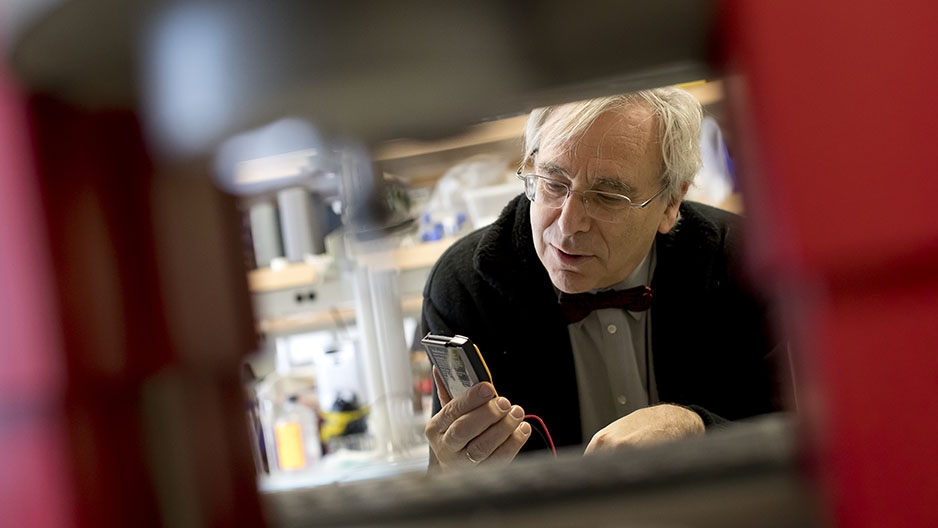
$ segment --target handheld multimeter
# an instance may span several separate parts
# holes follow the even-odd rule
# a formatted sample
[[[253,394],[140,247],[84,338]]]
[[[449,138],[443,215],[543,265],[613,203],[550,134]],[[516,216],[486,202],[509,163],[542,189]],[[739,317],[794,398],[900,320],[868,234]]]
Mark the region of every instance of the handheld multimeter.
[[[476,383],[492,381],[491,375],[478,347],[467,337],[459,335],[451,337],[428,334],[421,341],[427,351],[431,363],[437,368],[450,396],[455,398],[463,394]]]

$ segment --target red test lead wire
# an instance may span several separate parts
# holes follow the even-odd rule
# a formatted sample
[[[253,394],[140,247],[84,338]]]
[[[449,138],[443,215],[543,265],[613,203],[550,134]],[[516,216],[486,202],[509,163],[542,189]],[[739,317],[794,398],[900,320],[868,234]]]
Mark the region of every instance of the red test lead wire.
[[[547,442],[551,450],[555,457],[557,455],[555,446],[548,429],[545,423],[539,416],[531,414],[527,414],[522,418],[525,420],[531,419],[536,420],[539,424],[541,429],[546,437]]]

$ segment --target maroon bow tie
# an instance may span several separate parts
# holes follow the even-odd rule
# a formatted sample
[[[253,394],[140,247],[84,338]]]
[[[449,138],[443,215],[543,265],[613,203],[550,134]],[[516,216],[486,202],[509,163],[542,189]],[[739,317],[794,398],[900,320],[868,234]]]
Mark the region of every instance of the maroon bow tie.
[[[588,293],[574,294],[560,293],[558,301],[563,312],[569,324],[573,324],[582,320],[594,310],[609,308],[619,308],[631,311],[643,311],[648,309],[652,302],[652,289],[648,286],[640,286],[631,289],[615,291],[609,290],[593,294]]]

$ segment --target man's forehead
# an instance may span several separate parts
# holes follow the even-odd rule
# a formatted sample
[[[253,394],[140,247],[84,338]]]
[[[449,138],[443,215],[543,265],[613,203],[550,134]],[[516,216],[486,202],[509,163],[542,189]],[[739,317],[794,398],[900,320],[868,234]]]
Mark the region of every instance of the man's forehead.
[[[653,186],[662,169],[662,156],[657,137],[657,122],[652,111],[641,105],[631,105],[608,110],[600,114],[592,124],[570,141],[561,141],[565,134],[557,128],[555,135],[544,134],[535,160],[537,171],[546,175],[573,178],[578,174],[584,174],[594,186],[600,184],[617,188],[625,194],[630,194],[645,186]]]
[[[635,155],[645,153],[656,141],[656,122],[654,112],[645,105],[633,103],[627,105],[608,109],[597,116],[590,125],[570,136],[569,129],[576,126],[575,122],[568,122],[563,113],[550,117],[545,123],[540,148],[541,152],[546,150],[561,152],[575,149],[582,155],[593,157],[614,157],[624,153]]]

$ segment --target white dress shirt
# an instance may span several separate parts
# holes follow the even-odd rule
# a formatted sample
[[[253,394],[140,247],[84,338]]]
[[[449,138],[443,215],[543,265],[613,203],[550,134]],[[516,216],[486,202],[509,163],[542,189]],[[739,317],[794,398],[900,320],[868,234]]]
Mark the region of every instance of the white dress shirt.
[[[621,309],[601,309],[593,312],[581,321],[568,326],[575,364],[584,444],[588,442],[595,433],[613,421],[639,409],[658,402],[653,366],[651,335],[651,311],[634,312]],[[607,289],[620,290],[650,284],[655,268],[655,245],[629,277]]]

